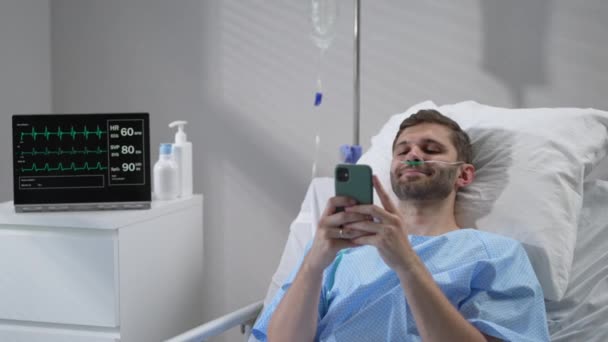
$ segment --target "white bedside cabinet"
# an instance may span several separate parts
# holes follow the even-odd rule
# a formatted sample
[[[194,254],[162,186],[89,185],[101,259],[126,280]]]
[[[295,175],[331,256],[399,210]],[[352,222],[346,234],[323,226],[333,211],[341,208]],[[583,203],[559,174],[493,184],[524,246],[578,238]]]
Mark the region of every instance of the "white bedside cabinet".
[[[0,342],[72,342],[81,341],[104,342],[115,341],[138,342],[161,341],[202,323],[202,290],[203,252],[202,195],[196,195],[189,199],[153,202],[150,210],[35,213],[15,213],[11,202],[0,203]]]

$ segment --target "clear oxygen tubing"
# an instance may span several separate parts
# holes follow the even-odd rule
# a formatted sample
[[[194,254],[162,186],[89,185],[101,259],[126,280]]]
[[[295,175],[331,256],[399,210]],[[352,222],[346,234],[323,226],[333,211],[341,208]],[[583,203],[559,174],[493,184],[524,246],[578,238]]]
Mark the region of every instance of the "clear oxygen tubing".
[[[464,164],[464,161],[449,162],[437,160],[405,160],[407,161],[402,161],[402,163],[411,166],[418,166],[429,163],[432,164],[440,164],[448,166],[456,166]]]

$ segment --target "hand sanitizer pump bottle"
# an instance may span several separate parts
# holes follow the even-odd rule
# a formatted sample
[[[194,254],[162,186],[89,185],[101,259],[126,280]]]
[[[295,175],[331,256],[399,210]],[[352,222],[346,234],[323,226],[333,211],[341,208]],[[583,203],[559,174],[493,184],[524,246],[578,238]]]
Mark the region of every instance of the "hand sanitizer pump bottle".
[[[192,143],[187,140],[187,136],[184,130],[184,126],[188,123],[185,121],[174,121],[169,124],[169,128],[178,127],[178,130],[175,135],[175,141],[173,145],[173,153],[179,169],[180,179],[180,197],[185,198],[192,196],[193,192],[193,175],[192,152]]]

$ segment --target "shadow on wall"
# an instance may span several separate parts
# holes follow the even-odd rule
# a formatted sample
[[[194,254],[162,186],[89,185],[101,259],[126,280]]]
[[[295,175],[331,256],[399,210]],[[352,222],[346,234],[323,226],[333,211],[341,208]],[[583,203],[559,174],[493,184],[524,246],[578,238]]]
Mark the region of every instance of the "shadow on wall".
[[[524,94],[527,86],[538,86],[547,84],[546,57],[546,46],[548,39],[549,21],[551,16],[552,0],[513,0],[509,1],[497,0],[481,0],[481,5],[483,44],[482,69],[494,76],[497,80],[504,84],[511,95],[514,106],[519,107],[525,107]]]
[[[285,191],[286,187],[297,189],[298,198],[302,197],[310,178],[300,177],[301,171],[301,165],[308,165],[309,161],[296,152],[289,149],[271,136],[260,136],[259,132],[264,131],[255,126],[251,126],[252,121],[241,121],[237,119],[243,114],[230,111],[229,106],[215,106],[209,112],[222,114],[206,115],[202,123],[203,131],[203,145],[208,146],[216,146],[221,148],[209,148],[205,150],[209,154],[208,159],[217,161],[222,160],[228,161],[232,165],[241,170],[246,170],[250,181],[260,185],[276,198],[276,203],[292,203],[294,197]]]
[[[476,168],[475,179],[472,184],[458,192],[455,210],[458,224],[464,227],[470,227],[479,228],[478,221],[489,214],[498,198],[500,197],[509,181],[508,171],[513,163],[512,153],[515,142],[513,133],[507,130],[475,128],[467,130],[470,137],[473,151],[473,164]]]
[[[242,13],[243,4],[217,1],[204,2],[204,21],[202,29],[205,43],[203,55],[207,58],[203,72],[206,77],[203,84],[205,108],[206,112],[201,121],[203,145],[207,147],[205,159],[212,162],[224,161],[240,170],[247,170],[248,181],[260,185],[279,204],[299,204],[311,179],[303,176],[302,165],[310,166],[310,160],[298,151],[294,151],[274,137],[260,132],[266,132],[261,125],[271,125],[276,130],[280,130],[282,125],[290,125],[289,120],[271,123],[258,119],[248,119],[260,108],[252,108],[251,113],[244,113],[230,103],[249,100],[248,95],[243,94],[241,98],[227,98],[226,87],[232,82],[239,82],[239,79],[226,79],[230,76],[239,77],[234,70],[226,71],[227,65],[236,61],[226,61],[230,57],[225,51],[233,47],[225,47],[231,43],[227,38],[231,31],[225,29],[233,22],[244,26],[247,13]],[[257,52],[248,50],[251,46],[241,46],[241,50],[229,50],[234,55],[247,55]],[[293,7],[301,2],[291,1],[287,4]],[[230,95],[242,90],[235,86]],[[260,7],[260,11],[264,8],[277,6],[269,4]],[[269,97],[256,102],[270,101]],[[252,56],[258,61],[261,56]],[[252,69],[260,65],[250,65]],[[294,190],[286,192],[286,187]],[[247,72],[255,74],[255,70]],[[254,45],[261,43],[249,42]],[[242,77],[252,77],[248,74]],[[235,7],[233,12],[228,11]],[[299,11],[304,10],[298,6]]]
[[[212,320],[264,295],[282,248],[289,232],[289,220],[295,217],[297,207],[304,195],[309,181],[309,173],[301,171],[302,165],[309,165],[310,161],[287,145],[279,142],[276,136],[267,136],[264,125],[274,124],[280,127],[288,122],[272,123],[251,117],[254,113],[244,113],[233,107],[244,107],[239,101],[247,101],[250,94],[227,95],[225,89],[235,81],[225,77],[239,74],[234,70],[226,71],[226,33],[225,5],[239,6],[238,2],[202,1],[200,29],[201,34],[200,95],[200,111],[192,114],[197,132],[194,143],[197,187],[205,194],[204,211],[204,273],[205,285],[202,291],[204,309],[201,323]],[[273,215],[273,218],[262,217],[259,222],[248,222],[248,218],[255,214],[253,210],[269,205],[282,208],[281,213],[260,212],[260,215]],[[239,184],[251,184],[264,193],[254,194],[227,193],[226,189],[234,189]],[[212,340],[219,341],[243,340],[238,328]],[[238,170],[243,179],[230,180],[231,175],[225,173],[227,169]],[[247,55],[253,53],[246,47],[234,50],[235,54]],[[273,202],[247,203],[257,198],[268,199]],[[272,222],[272,227],[266,226],[266,222]]]

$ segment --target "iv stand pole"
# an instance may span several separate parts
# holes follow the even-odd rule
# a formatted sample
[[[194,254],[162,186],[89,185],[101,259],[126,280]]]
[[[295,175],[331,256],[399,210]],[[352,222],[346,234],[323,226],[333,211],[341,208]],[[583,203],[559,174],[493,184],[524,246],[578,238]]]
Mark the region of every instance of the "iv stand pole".
[[[361,0],[355,0],[354,17],[354,90],[353,113],[353,145],[359,145],[359,136],[360,114],[360,78],[359,74],[360,70],[360,63],[359,59],[360,51],[360,39],[359,35],[360,19],[360,10]]]

